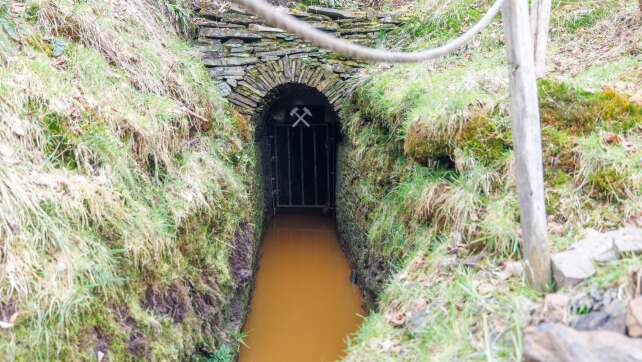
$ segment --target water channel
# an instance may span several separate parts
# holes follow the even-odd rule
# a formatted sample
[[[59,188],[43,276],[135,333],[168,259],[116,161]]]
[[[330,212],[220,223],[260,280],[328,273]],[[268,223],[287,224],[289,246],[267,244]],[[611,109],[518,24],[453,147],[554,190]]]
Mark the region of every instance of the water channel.
[[[239,357],[239,362],[299,362],[334,361],[342,357],[346,344],[346,338],[357,329],[364,315],[359,287],[350,282],[351,271],[348,262],[337,241],[334,219],[320,216],[292,215],[276,215],[267,229],[263,242],[249,316],[244,329],[245,339]]]

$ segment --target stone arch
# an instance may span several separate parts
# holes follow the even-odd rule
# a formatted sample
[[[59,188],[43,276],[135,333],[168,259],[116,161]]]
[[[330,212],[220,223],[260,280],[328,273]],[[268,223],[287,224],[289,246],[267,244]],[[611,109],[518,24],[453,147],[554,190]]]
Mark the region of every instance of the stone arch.
[[[346,80],[341,79],[329,66],[319,65],[311,65],[299,58],[284,58],[259,64],[248,71],[243,78],[232,90],[228,98],[231,102],[237,106],[240,112],[252,118],[257,115],[261,114],[262,108],[265,104],[266,98],[270,91],[280,86],[293,83],[300,84],[313,88],[324,95],[332,107],[334,112],[339,113],[340,103],[354,88],[353,83],[350,79]]]
[[[238,107],[245,112],[254,128],[254,136],[258,165],[257,170],[265,206],[266,215],[272,215],[285,208],[300,207],[332,210],[335,204],[336,178],[336,161],[337,143],[340,136],[340,122],[339,111],[342,97],[350,91],[349,82],[320,67],[310,67],[299,60],[289,61],[285,60],[282,67],[274,62],[260,66],[255,71],[247,73],[258,83],[252,90],[240,81],[236,89],[253,92],[252,104]],[[287,137],[278,130],[296,126],[289,123],[297,118],[289,113],[296,107],[308,107],[311,111],[307,127],[293,128],[302,134],[291,142],[303,142],[293,147],[293,159],[299,159],[301,166],[288,167],[287,182],[294,184],[290,171],[294,174],[301,173],[301,188],[295,187],[289,188],[288,194],[298,193],[290,198],[289,203],[280,201],[279,195],[284,195],[283,183],[286,178],[279,171],[284,171],[283,164],[290,163],[290,147],[287,146],[288,154],[286,163],[284,152],[275,150]],[[313,170],[308,173],[302,169],[304,163],[314,163]],[[309,148],[315,141],[318,146],[314,146],[311,154]],[[234,93],[229,98],[233,101]],[[307,180],[303,186],[303,179]]]
[[[259,18],[233,5],[222,9],[214,5],[201,2],[197,8],[194,23],[198,30],[196,40],[203,62],[220,93],[238,108],[240,112],[252,118],[267,92],[282,83],[298,83],[307,85],[318,90],[327,96],[336,109],[344,96],[350,93],[356,75],[367,64],[318,47],[281,29],[268,26]],[[374,46],[384,33],[396,27],[402,20],[393,14],[369,12],[311,6],[304,10],[298,4],[282,10],[324,32],[366,46]]]

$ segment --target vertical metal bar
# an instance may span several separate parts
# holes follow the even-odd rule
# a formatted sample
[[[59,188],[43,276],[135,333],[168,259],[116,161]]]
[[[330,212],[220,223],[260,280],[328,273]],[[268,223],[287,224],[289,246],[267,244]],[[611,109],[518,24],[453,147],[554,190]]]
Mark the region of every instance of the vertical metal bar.
[[[275,123],[273,126],[273,140],[274,154],[275,162],[274,160],[275,165],[273,169],[276,185],[276,192],[272,196],[277,198],[273,204],[277,206],[280,202],[280,198],[279,175],[279,169],[278,146],[278,127]],[[275,215],[276,213],[276,206],[275,208]]]
[[[325,140],[326,162],[326,179],[327,185],[326,183],[327,195],[327,200],[326,200],[328,207],[331,206],[331,195],[330,172],[330,155],[329,132],[329,128],[327,125],[325,128],[325,136],[326,134]]]
[[[314,168],[314,204],[318,206],[318,186],[317,165],[317,155],[316,134],[316,126],[312,126],[313,146]]]
[[[291,161],[290,140],[290,127],[286,127],[287,132],[287,139],[288,171],[288,178],[289,200],[289,205],[292,205],[292,186],[291,165]]]
[[[299,131],[300,137],[299,143],[300,149],[300,164],[301,186],[301,205],[305,205],[305,192],[304,171],[304,162],[303,157],[304,159],[303,146],[303,125],[300,125],[299,127],[300,133]]]

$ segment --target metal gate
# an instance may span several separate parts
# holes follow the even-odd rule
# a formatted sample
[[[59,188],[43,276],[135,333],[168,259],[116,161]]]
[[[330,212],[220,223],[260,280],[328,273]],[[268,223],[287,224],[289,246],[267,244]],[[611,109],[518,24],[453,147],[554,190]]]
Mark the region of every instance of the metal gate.
[[[275,210],[279,208],[333,208],[335,195],[335,129],[334,125],[326,123],[319,113],[307,120],[295,112],[296,108],[291,113],[292,119],[286,123],[273,123],[271,135],[272,143],[271,149],[273,198]],[[307,114],[312,115],[308,108],[301,108],[308,110]]]

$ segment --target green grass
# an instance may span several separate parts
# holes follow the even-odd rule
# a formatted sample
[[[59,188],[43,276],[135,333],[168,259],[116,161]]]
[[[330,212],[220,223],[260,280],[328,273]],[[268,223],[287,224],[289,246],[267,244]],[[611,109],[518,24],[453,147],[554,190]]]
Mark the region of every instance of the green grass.
[[[3,236],[3,251],[0,261],[8,270],[0,282],[3,303],[10,303],[18,313],[17,321],[0,336],[0,354],[15,360],[95,360],[97,347],[103,349],[111,360],[141,359],[178,360],[197,351],[213,351],[233,336],[213,332],[212,326],[223,328],[225,321],[221,317],[236,287],[228,263],[235,234],[245,224],[252,231],[255,218],[251,202],[251,184],[246,177],[253,170],[252,146],[241,147],[241,134],[201,64],[191,56],[191,48],[177,37],[162,8],[138,1],[115,4],[109,2],[85,3],[62,1],[53,6],[45,2],[28,2],[24,15],[6,14],[23,43],[21,47],[4,32],[0,32],[0,53],[13,58],[0,68],[0,138],[4,147],[0,165],[0,232]],[[148,289],[156,292],[163,304],[178,301],[184,313],[178,321],[165,314],[163,307],[146,303]],[[209,299],[209,314],[198,308]]]
[[[371,72],[346,106],[343,128],[345,139],[339,163],[338,223],[356,223],[357,227],[342,231],[367,287],[378,292],[377,310],[370,314],[357,334],[351,339],[346,361],[520,360],[522,353],[521,331],[528,321],[531,309],[541,301],[542,295],[527,287],[522,275],[505,275],[505,264],[521,259],[518,203],[514,176],[511,127],[508,115],[505,55],[503,49],[493,49],[493,34],[486,34],[482,47],[432,64],[404,65]],[[588,228],[607,230],[622,227],[629,218],[639,212],[639,203],[642,197],[640,132],[642,112],[622,89],[638,89],[639,55],[625,55],[611,63],[589,67],[572,78],[558,73],[538,83],[541,112],[546,192],[546,207],[550,222],[559,225],[550,235],[553,251],[562,250],[583,236]],[[614,13],[605,3],[577,4],[555,3],[556,9],[568,9],[572,4],[576,18],[556,10],[554,23],[566,35],[587,31]],[[617,262],[599,268],[597,276],[583,286],[611,287],[626,284],[629,270],[639,264],[639,257],[622,261],[628,268],[616,268]],[[407,34],[409,39],[442,35],[428,24],[411,24],[407,30],[425,26],[426,33]],[[469,9],[451,10],[443,19],[464,19]],[[579,17],[581,7],[590,10]],[[611,83],[625,84],[617,87],[604,86]],[[445,30],[443,37],[453,36]]]

